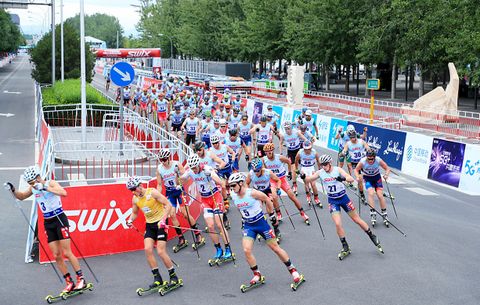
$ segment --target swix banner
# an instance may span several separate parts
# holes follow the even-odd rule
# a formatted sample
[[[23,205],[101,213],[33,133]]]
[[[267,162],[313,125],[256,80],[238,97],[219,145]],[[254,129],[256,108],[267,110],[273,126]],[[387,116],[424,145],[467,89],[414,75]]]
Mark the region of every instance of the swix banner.
[[[132,193],[126,189],[125,184],[112,184],[66,187],[67,196],[62,198],[63,208],[69,220],[69,234],[83,256],[87,257],[112,254],[144,249],[143,237],[145,226],[145,221],[142,211],[138,212],[138,217],[132,224],[136,227],[128,228],[126,222],[132,212]],[[38,223],[38,236],[41,243],[47,246],[43,215],[38,209],[39,218]],[[187,201],[190,205],[190,213],[196,220],[200,214],[200,206],[198,202],[187,197]],[[183,188],[193,196],[197,197],[192,185],[189,181]],[[177,217],[182,227],[189,227],[186,220],[178,212]],[[40,249],[40,263],[48,262],[47,255]],[[175,229],[170,227],[168,231],[168,240],[176,237]],[[80,256],[79,252],[72,242],[71,247],[75,255]],[[156,181],[152,181],[147,187],[156,187]],[[53,261],[53,254],[47,249],[49,258]]]
[[[143,48],[139,49],[98,49],[93,52],[97,58],[140,58],[161,57],[161,49],[151,48]]]

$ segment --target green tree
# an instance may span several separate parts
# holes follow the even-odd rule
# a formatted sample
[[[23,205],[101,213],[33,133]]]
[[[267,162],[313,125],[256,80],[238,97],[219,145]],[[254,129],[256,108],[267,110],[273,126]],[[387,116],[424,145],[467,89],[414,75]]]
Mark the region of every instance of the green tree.
[[[0,9],[0,34],[2,38],[0,41],[0,52],[12,52],[17,50],[19,46],[25,44],[25,40],[22,35],[19,29],[11,20],[10,16],[4,9]]]
[[[32,77],[39,83],[51,83],[51,64],[52,66],[51,47],[52,37],[51,32],[43,37],[31,51],[31,58],[35,65],[32,71]],[[65,78],[67,79],[80,77],[80,37],[74,28],[69,24],[64,24],[64,66]],[[55,51],[56,67],[55,75],[58,80],[61,74],[60,57],[60,26],[57,24],[55,33],[56,37]],[[88,44],[86,44],[86,73],[87,81],[91,82],[91,72],[94,66],[95,59],[93,53],[88,51],[89,49]]]
[[[117,38],[117,31],[118,33],[118,37],[119,47],[123,47],[123,30],[120,24],[118,19],[116,17],[105,14],[95,13],[97,14],[89,15],[85,15],[85,35],[94,37],[101,40],[105,41],[108,48],[116,48]],[[75,16],[67,19],[64,22],[69,24],[79,32],[80,30],[80,19],[79,14]]]

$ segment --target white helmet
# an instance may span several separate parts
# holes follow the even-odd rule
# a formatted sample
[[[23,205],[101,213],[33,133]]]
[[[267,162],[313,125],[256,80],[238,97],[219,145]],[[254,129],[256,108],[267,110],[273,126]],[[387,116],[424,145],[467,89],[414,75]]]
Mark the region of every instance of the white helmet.
[[[320,164],[322,164],[331,163],[332,161],[332,157],[329,155],[325,154],[319,157]]]
[[[230,89],[229,88],[225,88],[224,92],[229,93],[230,91]]]
[[[220,123],[220,119],[217,117],[216,116],[213,120],[214,125],[215,124],[219,124]]]
[[[159,158],[161,159],[165,159],[169,158],[171,154],[169,150],[167,149],[162,149],[159,154]]]
[[[218,136],[214,134],[210,136],[210,140],[211,144],[214,144],[219,142],[220,140]]]
[[[240,182],[244,182],[245,180],[245,176],[241,173],[234,173],[229,177],[228,182],[228,184],[238,183]]]
[[[132,176],[131,178],[130,176],[126,184],[127,189],[132,190],[133,190],[138,187],[141,183],[141,181],[140,177],[136,176]]]
[[[348,131],[353,130],[355,130],[355,127],[351,124],[348,125],[346,130]]]
[[[200,162],[199,156],[197,154],[194,154],[190,155],[187,161],[187,163],[188,167],[193,168],[198,166]]]
[[[40,172],[37,166],[29,166],[29,167],[25,169],[23,176],[24,180],[27,182],[33,181],[36,177],[40,175]]]
[[[291,128],[292,126],[291,122],[287,121],[286,120],[283,124],[283,127],[286,128]]]
[[[311,116],[312,115],[312,111],[310,109],[306,111],[305,114],[307,116]]]
[[[219,120],[219,124],[222,125],[226,125],[227,121],[226,123],[226,120],[223,118]]]

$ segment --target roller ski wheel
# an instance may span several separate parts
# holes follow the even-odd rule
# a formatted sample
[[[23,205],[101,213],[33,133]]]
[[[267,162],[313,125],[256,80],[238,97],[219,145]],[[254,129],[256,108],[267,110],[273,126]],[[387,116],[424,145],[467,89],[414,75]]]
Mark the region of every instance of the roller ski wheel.
[[[372,228],[373,226],[374,228],[376,224],[376,220],[375,219],[371,219]]]
[[[226,258],[223,256],[216,261],[217,266],[221,266],[223,264],[231,262],[235,260],[235,255],[233,252],[231,256]]]
[[[173,248],[172,248],[174,253],[178,253],[181,250],[187,247],[188,247],[188,241],[186,240],[185,239],[183,243],[176,244],[178,245],[173,246]]]
[[[389,228],[390,224],[388,220],[384,220],[383,222],[386,227]]]
[[[260,278],[261,279],[253,284],[250,283],[246,284],[242,284],[240,287],[241,292],[244,293],[252,289],[260,286],[264,284],[266,279],[265,276],[262,275]]]
[[[384,251],[381,245],[379,244],[377,245],[376,246],[378,251],[382,254],[384,254]]]
[[[313,205],[312,204],[312,201],[311,196],[307,195],[306,199],[309,206]]]
[[[183,280],[179,278],[178,282],[174,282],[168,283],[169,284],[163,286],[158,289],[158,294],[159,292],[160,296],[163,296],[172,291],[183,286]]]
[[[143,296],[151,293],[155,291],[156,291],[163,286],[167,285],[169,283],[166,281],[162,282],[164,283],[155,282],[155,283],[150,285],[148,288],[138,288],[136,291],[137,295],[139,296]]]
[[[279,233],[276,237],[276,240],[277,244],[280,244],[282,240],[282,237]]]
[[[393,199],[391,200],[395,200],[395,196],[391,195],[393,194],[383,193],[383,197]]]
[[[338,255],[338,259],[341,261],[346,257],[351,254],[351,250],[349,248],[348,250],[342,249]]]
[[[61,299],[62,300],[66,300],[71,297],[79,295],[88,290],[89,291],[93,291],[93,283],[87,283],[84,288],[77,290],[73,290],[69,292],[62,292],[56,296],[48,295],[45,299],[47,303],[51,304]]]
[[[211,267],[215,266],[216,264],[217,266],[217,260],[219,259],[209,259],[208,261],[208,265]]]
[[[302,274],[300,274],[300,277],[298,281],[296,282],[291,283],[291,285],[290,286],[293,291],[296,291],[300,285],[304,283],[306,281],[304,275]]]
[[[205,245],[206,242],[204,237],[202,236],[200,241],[196,241],[196,242],[192,244],[192,249],[196,251],[198,249]]]

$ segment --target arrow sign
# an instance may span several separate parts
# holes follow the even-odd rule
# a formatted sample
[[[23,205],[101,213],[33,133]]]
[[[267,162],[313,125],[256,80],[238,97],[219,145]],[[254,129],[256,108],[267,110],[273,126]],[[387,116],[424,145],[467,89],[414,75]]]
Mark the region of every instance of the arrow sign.
[[[0,113],[0,116],[7,117],[11,117],[15,115],[16,114],[8,113]]]
[[[7,90],[4,90],[3,93],[10,94],[21,94],[21,92],[11,92]]]
[[[133,68],[129,63],[125,62],[118,62],[112,67],[111,72],[111,79],[113,83],[119,86],[128,86],[133,81],[135,73]]]

